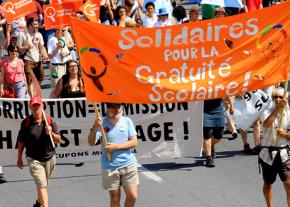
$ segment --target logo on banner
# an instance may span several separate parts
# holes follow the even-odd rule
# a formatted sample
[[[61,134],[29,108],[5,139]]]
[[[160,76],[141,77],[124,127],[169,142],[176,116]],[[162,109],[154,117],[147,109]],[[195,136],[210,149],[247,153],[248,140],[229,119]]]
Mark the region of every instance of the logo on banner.
[[[4,11],[7,13],[16,14],[14,10],[14,4],[10,2],[6,2],[3,6]]]
[[[97,55],[102,61],[104,65],[104,67],[99,74],[94,66],[90,66],[90,72],[88,72],[83,68],[82,67],[84,74],[85,75],[91,79],[96,87],[98,87],[96,88],[102,92],[104,91],[103,85],[101,84],[100,79],[102,77],[106,74],[108,66],[108,62],[106,58],[102,53],[101,51],[95,48],[91,48],[85,47],[80,50],[80,55],[81,55],[87,52],[94,54],[98,54]]]
[[[95,6],[92,4],[87,4],[86,6],[85,4],[84,11],[85,15],[92,17],[96,16],[94,11],[96,10]]]
[[[55,12],[55,9],[52,7],[47,7],[44,12],[47,17],[53,22],[57,21],[55,19],[56,10]]]

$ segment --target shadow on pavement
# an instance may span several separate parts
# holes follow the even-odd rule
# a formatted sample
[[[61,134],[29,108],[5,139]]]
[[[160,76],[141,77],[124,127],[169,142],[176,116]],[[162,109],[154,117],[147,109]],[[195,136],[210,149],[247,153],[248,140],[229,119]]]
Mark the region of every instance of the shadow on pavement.
[[[51,180],[65,179],[78,178],[93,177],[101,176],[103,174],[95,174],[93,175],[75,175],[69,176],[53,177],[49,179]],[[33,181],[33,179],[21,179],[19,180],[8,180],[7,183],[16,183],[20,182]]]
[[[190,168],[194,167],[203,166],[203,161],[199,160],[195,161],[197,162],[191,163],[177,163],[173,162],[163,163],[145,164],[141,165],[145,168],[151,171],[160,171],[175,170],[179,169],[180,170],[193,170]]]

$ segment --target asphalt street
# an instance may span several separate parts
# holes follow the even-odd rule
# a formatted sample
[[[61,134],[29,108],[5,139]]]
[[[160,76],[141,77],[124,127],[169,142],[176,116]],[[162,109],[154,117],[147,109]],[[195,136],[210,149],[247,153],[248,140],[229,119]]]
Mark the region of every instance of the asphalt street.
[[[208,168],[204,167],[204,158],[161,159],[142,159],[138,161],[140,165],[139,170],[140,181],[138,198],[136,206],[141,207],[187,207],[191,206],[198,207],[260,207],[265,206],[262,190],[262,178],[258,171],[257,156],[250,154],[246,154],[242,152],[242,144],[240,135],[235,141],[228,141],[226,136],[216,148],[217,153],[216,164],[216,168]],[[81,207],[97,206],[102,207],[109,206],[109,198],[107,192],[102,189],[101,180],[101,171],[99,163],[85,163],[83,166],[77,167],[71,164],[61,165],[57,165],[49,185],[49,207]],[[31,178],[27,167],[21,170],[14,166],[5,166],[4,172],[8,182],[0,185],[0,207],[28,207],[32,205],[36,198],[34,182]],[[277,177],[277,181],[273,187],[273,200],[274,206],[281,207],[286,205],[286,198],[281,181]],[[252,142],[252,134],[248,139]]]

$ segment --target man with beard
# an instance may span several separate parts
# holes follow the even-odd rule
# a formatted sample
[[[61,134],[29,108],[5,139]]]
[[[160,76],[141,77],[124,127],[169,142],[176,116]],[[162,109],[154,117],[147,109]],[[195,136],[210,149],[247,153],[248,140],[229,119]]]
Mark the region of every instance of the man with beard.
[[[121,195],[120,187],[123,186],[126,196],[124,207],[134,207],[137,197],[137,186],[139,183],[136,157],[132,152],[132,148],[137,147],[137,134],[132,121],[130,118],[122,116],[123,112],[122,105],[118,103],[107,103],[107,110],[106,112],[107,116],[102,120],[101,118],[97,118],[92,128],[88,137],[88,141],[91,146],[97,145],[97,139],[99,132],[96,131],[103,126],[108,144],[102,140],[106,139],[103,137],[101,142],[102,146],[102,156],[101,160],[102,166],[102,176],[103,188],[109,191],[110,197],[110,207],[119,207]],[[111,156],[111,160],[109,160],[106,155],[108,152]]]

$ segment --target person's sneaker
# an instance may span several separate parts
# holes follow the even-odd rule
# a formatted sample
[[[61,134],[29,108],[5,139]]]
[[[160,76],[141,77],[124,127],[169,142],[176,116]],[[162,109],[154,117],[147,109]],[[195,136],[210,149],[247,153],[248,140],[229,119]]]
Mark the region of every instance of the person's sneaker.
[[[210,167],[215,167],[214,159],[210,156],[207,156],[206,159],[206,165],[204,166],[209,167],[212,168]]]
[[[251,149],[249,143],[245,143],[244,146],[244,150],[243,151],[247,153],[251,152]]]
[[[253,153],[257,155],[259,154],[262,149],[262,146],[260,145],[256,145],[253,149]]]
[[[232,137],[228,138],[228,140],[235,140],[238,136],[238,135],[235,131],[233,134],[232,132]]]
[[[7,181],[4,177],[2,173],[0,175],[0,184],[4,183],[8,182]]]
[[[41,205],[38,201],[37,199],[34,205],[33,203],[33,207],[41,207]]]

